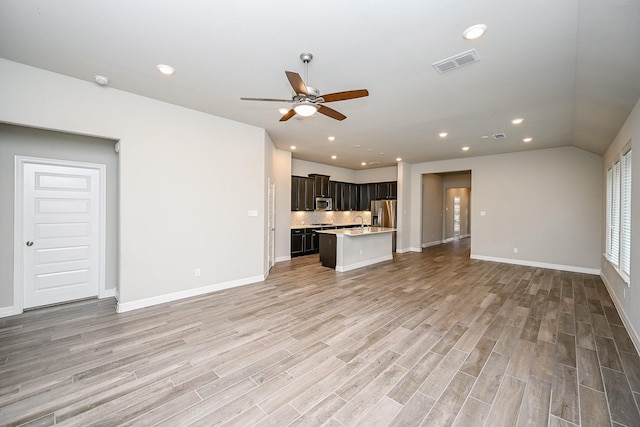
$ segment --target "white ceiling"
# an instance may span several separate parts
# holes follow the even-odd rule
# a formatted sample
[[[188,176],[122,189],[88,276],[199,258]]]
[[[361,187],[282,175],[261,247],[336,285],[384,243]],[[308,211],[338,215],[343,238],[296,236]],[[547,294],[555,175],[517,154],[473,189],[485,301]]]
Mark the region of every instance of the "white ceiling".
[[[359,170],[361,162],[381,162],[372,167],[393,165],[397,156],[410,163],[572,145],[602,155],[640,97],[640,0],[402,0],[397,2],[374,0],[326,0],[313,2],[270,0],[207,1],[181,0],[0,0],[0,57],[93,82],[94,74],[109,76],[111,87],[265,128],[278,148],[298,147],[292,157]],[[370,97],[328,104],[348,117],[342,123],[318,114],[311,119],[280,122],[277,109],[288,104],[242,101],[240,97],[289,98],[292,94],[284,70],[305,74],[299,53],[313,52],[307,84],[325,93],[366,88]],[[441,75],[430,64],[473,48],[480,54],[480,61]],[[462,39],[462,31],[477,22],[489,25],[486,35],[475,42]],[[158,63],[171,64],[177,71],[173,77],[162,76],[155,68]],[[516,127],[509,122],[514,117],[524,117],[524,123]],[[507,139],[493,140],[491,134],[505,132]],[[450,133],[445,140],[437,136],[442,130]],[[522,143],[523,137],[533,137],[532,143]]]

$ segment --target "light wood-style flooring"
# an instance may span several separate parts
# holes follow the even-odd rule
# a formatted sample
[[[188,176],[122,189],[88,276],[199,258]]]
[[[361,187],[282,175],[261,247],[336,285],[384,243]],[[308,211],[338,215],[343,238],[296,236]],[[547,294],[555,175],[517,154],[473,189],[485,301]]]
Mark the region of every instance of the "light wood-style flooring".
[[[36,310],[0,320],[0,425],[137,426],[215,426],[316,426],[640,426],[640,359],[600,277],[469,259],[469,239],[425,249],[423,253],[396,254],[394,260],[343,274],[320,266],[316,255],[277,264],[266,282],[116,315],[113,300],[92,300]]]

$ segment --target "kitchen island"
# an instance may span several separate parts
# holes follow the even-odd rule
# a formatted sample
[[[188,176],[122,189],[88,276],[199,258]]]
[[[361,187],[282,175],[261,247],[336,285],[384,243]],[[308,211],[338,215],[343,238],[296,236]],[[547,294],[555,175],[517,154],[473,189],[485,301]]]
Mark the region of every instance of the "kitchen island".
[[[344,272],[393,259],[392,248],[392,234],[395,230],[394,228],[374,227],[354,227],[356,228],[320,230],[317,231],[320,237],[319,245],[320,253],[320,260],[323,266],[333,268],[337,271]]]

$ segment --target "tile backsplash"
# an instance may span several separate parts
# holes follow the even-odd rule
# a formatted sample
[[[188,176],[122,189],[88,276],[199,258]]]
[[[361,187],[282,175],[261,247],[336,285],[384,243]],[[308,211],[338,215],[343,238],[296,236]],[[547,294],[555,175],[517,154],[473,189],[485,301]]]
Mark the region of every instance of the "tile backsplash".
[[[354,221],[354,218],[358,215],[362,216],[365,224],[371,224],[371,212],[367,211],[298,211],[294,212],[291,212],[291,226],[299,226],[303,225],[324,223],[329,224],[340,224],[359,223],[360,220]]]

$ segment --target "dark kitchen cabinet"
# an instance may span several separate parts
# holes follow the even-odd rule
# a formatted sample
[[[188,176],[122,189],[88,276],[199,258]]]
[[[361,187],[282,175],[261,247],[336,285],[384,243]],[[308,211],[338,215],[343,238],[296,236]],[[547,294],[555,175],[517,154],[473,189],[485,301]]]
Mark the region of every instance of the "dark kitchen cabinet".
[[[291,181],[291,210],[293,211],[314,210],[315,199],[314,190],[314,179],[305,177],[292,176]]]
[[[305,249],[305,229],[291,229],[291,257],[297,256],[304,255]]]
[[[310,174],[309,177],[313,179],[314,183],[315,197],[330,197],[330,185],[329,176],[323,175],[314,174]]]
[[[376,199],[397,199],[397,184],[396,180],[391,182],[382,182],[376,184]]]
[[[336,264],[336,253],[337,239],[336,235],[326,234],[322,234],[320,237],[320,255],[319,255],[322,266],[326,267],[335,268]]]
[[[333,201],[333,210],[340,211],[342,206],[342,202],[344,183],[340,182],[330,181],[330,196]]]
[[[358,210],[358,201],[357,186],[356,184],[344,183],[343,196],[343,209],[341,210],[347,211]]]
[[[318,253],[319,249],[319,244],[320,234],[318,233],[316,228],[301,228],[297,229],[291,229],[291,252],[290,250],[291,257],[294,257]]]
[[[358,206],[357,210],[362,211],[369,211],[371,208],[371,201],[377,197],[376,193],[377,185],[374,183],[367,184],[358,184]]]

